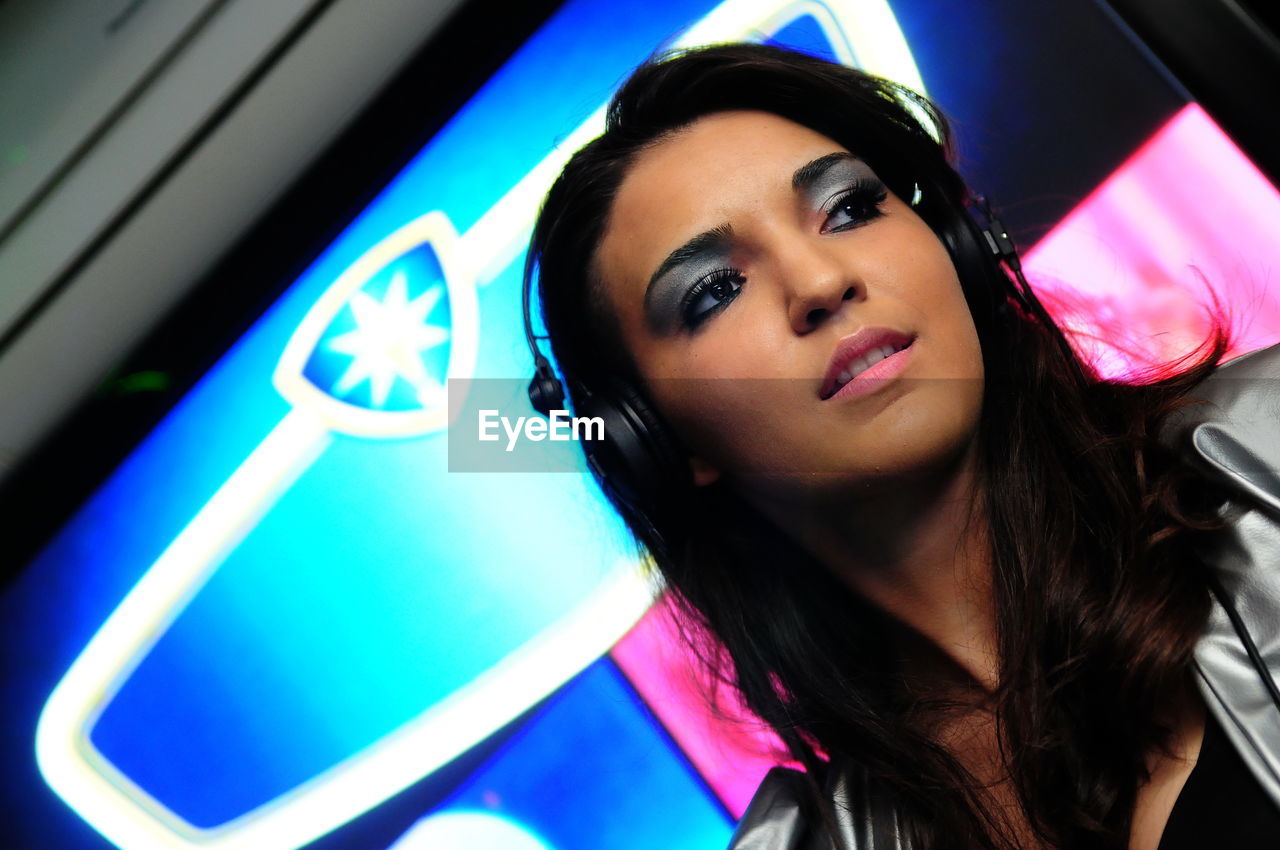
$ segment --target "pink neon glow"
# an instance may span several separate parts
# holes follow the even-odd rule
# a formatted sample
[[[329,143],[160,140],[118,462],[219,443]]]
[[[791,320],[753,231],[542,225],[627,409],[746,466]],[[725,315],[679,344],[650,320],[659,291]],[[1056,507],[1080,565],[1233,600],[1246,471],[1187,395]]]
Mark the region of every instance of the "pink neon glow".
[[[788,761],[781,742],[743,709],[728,688],[716,693],[714,711],[707,695],[712,692],[701,683],[698,666],[683,645],[667,604],[658,604],[612,649],[612,657],[688,758],[736,819],[740,817],[767,770]]]
[[[1196,272],[1202,273],[1232,315],[1239,337],[1228,358],[1280,340],[1280,194],[1197,104],[1188,104],[1025,256],[1029,280],[1056,319],[1068,327],[1138,349],[1127,354],[1086,339],[1076,339],[1080,351],[1096,361],[1104,376],[1120,377],[1153,361],[1166,361],[1191,351],[1210,329],[1198,302],[1208,303],[1208,294]]]
[[[1280,341],[1280,194],[1196,104],[1186,106],[1027,254],[1024,266],[1034,287],[1056,319],[1081,334],[1074,341],[1106,377],[1119,377],[1148,365],[1187,354],[1204,338],[1209,326],[1197,302],[1207,300],[1197,268],[1218,292],[1222,303],[1234,317],[1238,339],[1228,357]],[[659,605],[611,651],[624,673],[735,817],[740,816],[767,769],[786,760],[780,743],[756,723],[715,720],[665,607]],[[719,710],[730,716],[745,717],[745,712],[723,694]],[[1127,354],[1087,337],[1133,347]]]

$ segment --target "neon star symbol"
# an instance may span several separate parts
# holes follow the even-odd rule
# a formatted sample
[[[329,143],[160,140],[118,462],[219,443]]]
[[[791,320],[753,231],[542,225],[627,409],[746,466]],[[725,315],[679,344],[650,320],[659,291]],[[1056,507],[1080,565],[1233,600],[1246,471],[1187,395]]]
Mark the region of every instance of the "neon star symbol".
[[[414,387],[421,403],[429,404],[439,399],[445,390],[443,384],[428,372],[422,361],[422,353],[447,341],[450,335],[447,328],[426,323],[426,319],[444,293],[439,283],[410,302],[407,292],[407,279],[404,273],[398,273],[393,278],[382,302],[361,291],[354,293],[349,303],[358,328],[328,341],[326,348],[355,358],[332,390],[337,395],[345,394],[365,380],[370,380],[373,406],[380,407],[384,404],[397,377],[403,378]]]

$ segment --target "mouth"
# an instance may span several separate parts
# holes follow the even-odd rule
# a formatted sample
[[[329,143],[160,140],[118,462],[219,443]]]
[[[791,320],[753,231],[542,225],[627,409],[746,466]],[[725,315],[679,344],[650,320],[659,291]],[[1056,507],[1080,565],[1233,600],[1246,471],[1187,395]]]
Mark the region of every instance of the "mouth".
[[[891,328],[877,326],[863,328],[839,341],[829,363],[826,375],[818,391],[819,398],[824,400],[830,399],[856,378],[896,354],[909,348],[914,340],[913,335]],[[890,377],[899,370],[882,368],[874,369],[877,376]]]

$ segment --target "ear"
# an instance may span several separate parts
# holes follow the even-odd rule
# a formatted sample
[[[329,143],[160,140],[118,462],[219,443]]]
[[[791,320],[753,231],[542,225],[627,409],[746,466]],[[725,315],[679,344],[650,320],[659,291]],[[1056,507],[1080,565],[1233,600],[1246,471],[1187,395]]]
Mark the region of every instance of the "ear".
[[[689,461],[692,472],[694,484],[700,487],[710,485],[719,479],[720,475],[719,469],[697,455],[691,455]]]

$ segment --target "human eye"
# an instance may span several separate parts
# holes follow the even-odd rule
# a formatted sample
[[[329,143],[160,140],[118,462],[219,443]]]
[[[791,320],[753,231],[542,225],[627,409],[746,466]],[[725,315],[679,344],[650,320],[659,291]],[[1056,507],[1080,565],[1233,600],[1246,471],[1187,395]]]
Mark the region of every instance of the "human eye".
[[[826,217],[821,232],[825,233],[838,232],[858,227],[884,215],[881,206],[887,198],[888,192],[884,184],[878,180],[863,180],[859,181],[831,198],[822,206]]]
[[[686,327],[693,330],[737,297],[746,278],[735,270],[726,268],[715,271],[698,280],[689,290],[683,299],[682,314]]]

